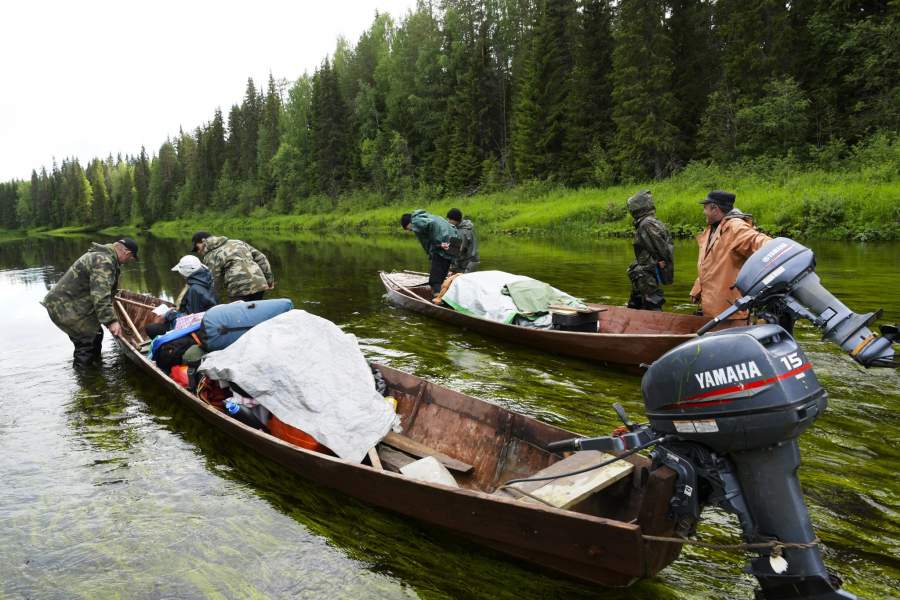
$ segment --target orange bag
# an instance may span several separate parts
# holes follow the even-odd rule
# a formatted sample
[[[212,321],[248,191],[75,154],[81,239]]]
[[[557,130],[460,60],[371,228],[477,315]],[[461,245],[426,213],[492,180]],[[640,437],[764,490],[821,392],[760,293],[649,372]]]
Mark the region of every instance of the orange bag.
[[[274,414],[270,414],[270,416],[267,426],[272,435],[288,442],[307,449],[319,452],[327,453],[331,453],[329,449],[320,443],[314,438],[305,432],[289,425],[278,419]]]
[[[170,377],[180,385],[185,388],[188,388],[189,384],[189,380],[187,372],[188,368],[187,365],[173,365],[170,371]]]

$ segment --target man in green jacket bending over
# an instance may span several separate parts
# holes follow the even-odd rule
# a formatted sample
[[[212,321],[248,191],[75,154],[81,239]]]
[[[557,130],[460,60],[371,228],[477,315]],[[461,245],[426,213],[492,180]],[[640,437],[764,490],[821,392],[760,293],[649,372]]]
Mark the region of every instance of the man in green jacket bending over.
[[[434,294],[438,293],[444,280],[447,276],[452,261],[458,253],[460,242],[460,238],[456,229],[445,219],[439,216],[428,213],[422,209],[418,209],[410,213],[404,213],[401,217],[401,226],[408,231],[413,231],[428,256],[430,260],[429,284]]]
[[[103,335],[101,324],[106,326],[112,335],[121,336],[121,326],[114,313],[112,303],[117,288],[120,269],[119,265],[137,258],[138,246],[134,240],[126,237],[114,243],[104,245],[93,243],[89,251],[76,260],[49,292],[41,302],[54,324],[69,336],[74,345],[74,363],[77,368],[87,367],[100,356]]]
[[[213,236],[205,231],[199,231],[192,237],[193,249],[200,256],[202,261],[211,273],[215,285],[222,285],[231,301],[240,300],[248,301],[261,300],[266,290],[273,289],[275,284],[274,276],[267,258],[263,253],[243,241],[220,236]]]

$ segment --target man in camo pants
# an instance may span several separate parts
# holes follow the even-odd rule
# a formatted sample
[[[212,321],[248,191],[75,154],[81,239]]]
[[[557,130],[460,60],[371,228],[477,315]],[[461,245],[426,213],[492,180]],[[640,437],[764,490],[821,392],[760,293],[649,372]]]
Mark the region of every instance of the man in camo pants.
[[[87,367],[99,357],[103,335],[101,324],[107,327],[112,335],[121,336],[121,326],[113,311],[112,300],[117,291],[120,265],[137,258],[138,246],[134,240],[126,237],[114,243],[104,245],[93,243],[89,251],[76,260],[41,302],[54,324],[69,336],[74,345],[74,365],[79,368]]]

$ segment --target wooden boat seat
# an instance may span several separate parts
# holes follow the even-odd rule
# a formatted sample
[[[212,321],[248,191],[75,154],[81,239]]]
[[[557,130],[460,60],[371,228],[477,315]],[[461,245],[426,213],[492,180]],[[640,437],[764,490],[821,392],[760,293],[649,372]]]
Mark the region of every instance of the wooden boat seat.
[[[631,473],[635,467],[627,461],[617,461],[599,469],[595,469],[576,475],[545,481],[526,482],[514,484],[499,492],[499,494],[512,496],[523,502],[548,504],[558,508],[567,509],[579,503],[595,493],[613,484]],[[529,476],[533,477],[544,477],[582,469],[612,459],[612,455],[597,451],[579,451]],[[533,497],[516,493],[521,490]]]
[[[432,456],[449,469],[455,471],[465,474],[472,471],[473,466],[453,458],[429,447],[406,436],[393,432],[389,432],[381,442],[386,445],[416,457],[421,458]]]

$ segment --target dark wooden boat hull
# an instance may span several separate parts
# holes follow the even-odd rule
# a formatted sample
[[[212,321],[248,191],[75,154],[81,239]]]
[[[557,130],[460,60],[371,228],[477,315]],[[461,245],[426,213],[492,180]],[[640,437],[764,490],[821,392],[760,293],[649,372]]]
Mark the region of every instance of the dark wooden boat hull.
[[[651,363],[669,350],[695,337],[694,333],[709,320],[703,317],[664,312],[641,311],[614,306],[590,304],[592,308],[601,309],[600,323],[601,333],[584,333],[522,327],[475,317],[431,302],[415,293],[414,289],[406,288],[392,280],[389,274],[381,272],[380,276],[389,300],[397,306],[464,328],[511,342],[557,354],[585,359],[604,364],[634,368]],[[746,322],[736,322],[732,325],[743,325]]]
[[[364,502],[454,531],[507,554],[572,577],[607,586],[625,586],[640,578],[651,576],[676,559],[680,551],[681,544],[644,541],[641,534],[672,535],[673,524],[666,515],[674,484],[674,473],[666,468],[648,471],[649,461],[638,455],[626,459],[635,465],[634,477],[618,482],[623,490],[643,485],[641,495],[630,494],[630,511],[641,525],[518,501],[470,489],[458,489],[416,481],[403,476],[300,448],[234,420],[173,381],[136,347],[133,334],[117,340],[125,355],[208,423],[302,477],[347,494]],[[422,414],[449,406],[497,433],[492,437],[502,441],[502,433],[545,442],[570,437],[574,434],[384,366],[378,366],[396,399],[423,422]],[[160,302],[153,298],[120,291],[120,295],[147,302]],[[439,451],[451,453],[454,448],[445,444]],[[419,439],[429,442],[426,433],[418,432]],[[455,436],[456,443],[464,443],[464,436]],[[140,328],[140,317],[130,314]],[[125,312],[134,313],[131,306]]]

